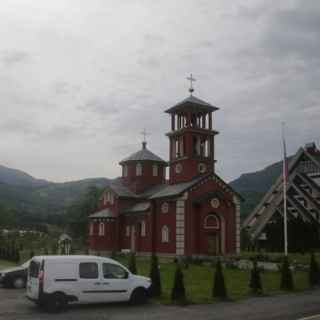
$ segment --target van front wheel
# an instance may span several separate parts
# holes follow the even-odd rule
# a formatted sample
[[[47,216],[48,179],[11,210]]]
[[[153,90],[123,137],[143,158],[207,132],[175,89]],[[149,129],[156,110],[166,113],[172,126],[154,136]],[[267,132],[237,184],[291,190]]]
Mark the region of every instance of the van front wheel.
[[[134,305],[141,304],[142,304],[146,303],[147,299],[147,293],[145,289],[143,288],[137,288],[135,289],[134,289],[131,295],[130,299],[130,303]]]
[[[67,306],[67,300],[64,294],[62,293],[55,293],[53,294],[48,296],[46,304],[46,310],[51,313],[57,313],[63,311]]]

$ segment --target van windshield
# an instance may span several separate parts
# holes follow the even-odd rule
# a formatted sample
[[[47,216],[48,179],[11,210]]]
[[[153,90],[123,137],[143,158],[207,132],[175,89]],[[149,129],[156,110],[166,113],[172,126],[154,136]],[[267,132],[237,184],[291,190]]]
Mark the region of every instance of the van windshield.
[[[37,278],[39,273],[40,265],[40,263],[35,261],[31,261],[30,264],[29,269],[29,273],[30,277]]]

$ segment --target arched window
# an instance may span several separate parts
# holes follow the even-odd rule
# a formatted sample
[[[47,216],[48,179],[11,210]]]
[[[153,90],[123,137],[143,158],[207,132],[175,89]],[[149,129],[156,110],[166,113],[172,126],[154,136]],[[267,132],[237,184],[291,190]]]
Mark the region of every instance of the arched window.
[[[94,223],[90,223],[89,230],[89,235],[93,235],[94,233]]]
[[[146,235],[146,226],[145,221],[142,221],[141,224],[141,237],[145,237]]]
[[[161,230],[161,241],[164,243],[168,243],[169,241],[169,230],[168,226],[164,225]]]
[[[105,234],[105,226],[104,222],[100,222],[99,225],[99,236],[104,236]]]
[[[130,235],[130,227],[128,224],[126,227],[126,237],[129,237]]]
[[[220,227],[220,222],[218,217],[214,214],[211,214],[207,215],[204,221],[204,228],[207,229],[219,229]]]
[[[129,166],[125,165],[123,167],[123,176],[126,177],[128,176],[128,167]]]
[[[142,167],[141,163],[137,163],[136,168],[136,176],[141,176],[142,174]]]
[[[154,164],[152,168],[153,172],[153,176],[158,176],[158,165],[156,164]]]

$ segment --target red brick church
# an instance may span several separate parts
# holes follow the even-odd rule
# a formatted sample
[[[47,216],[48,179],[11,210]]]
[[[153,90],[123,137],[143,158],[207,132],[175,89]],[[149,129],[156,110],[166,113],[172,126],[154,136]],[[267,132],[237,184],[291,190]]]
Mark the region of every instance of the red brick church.
[[[191,85],[189,97],[165,111],[171,118],[171,131],[167,134],[170,146],[169,162],[162,159],[148,149],[146,141],[142,143],[141,149],[119,162],[122,167],[122,177],[105,189],[99,201],[99,210],[89,215],[89,244],[91,252],[109,253],[113,251],[130,250],[142,255],[154,252],[161,256],[199,256],[232,254],[240,252],[240,196],[215,173],[215,165],[214,140],[218,132],[213,129],[213,114],[218,108],[192,95],[193,90]],[[166,180],[166,170],[168,166],[170,179]]]

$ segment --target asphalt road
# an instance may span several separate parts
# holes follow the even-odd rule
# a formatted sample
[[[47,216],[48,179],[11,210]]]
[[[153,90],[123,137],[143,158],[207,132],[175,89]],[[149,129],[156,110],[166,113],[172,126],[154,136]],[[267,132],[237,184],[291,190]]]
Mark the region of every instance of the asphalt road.
[[[26,299],[24,290],[14,290],[0,288],[0,319],[13,320],[28,319],[39,320],[61,319],[76,320],[88,320],[92,319],[97,320],[144,320],[142,319],[151,320],[169,319],[198,320],[241,319],[250,320],[279,319],[283,320],[290,319],[298,319],[315,315],[320,314],[320,290],[311,291],[301,294],[293,294],[270,297],[251,298],[240,302],[230,302],[218,303],[210,305],[196,305],[184,307],[172,306],[165,306],[150,304],[139,306],[131,306],[127,304],[98,305],[82,306],[72,306],[69,310],[64,313],[58,314],[48,314],[40,310],[31,302]]]

